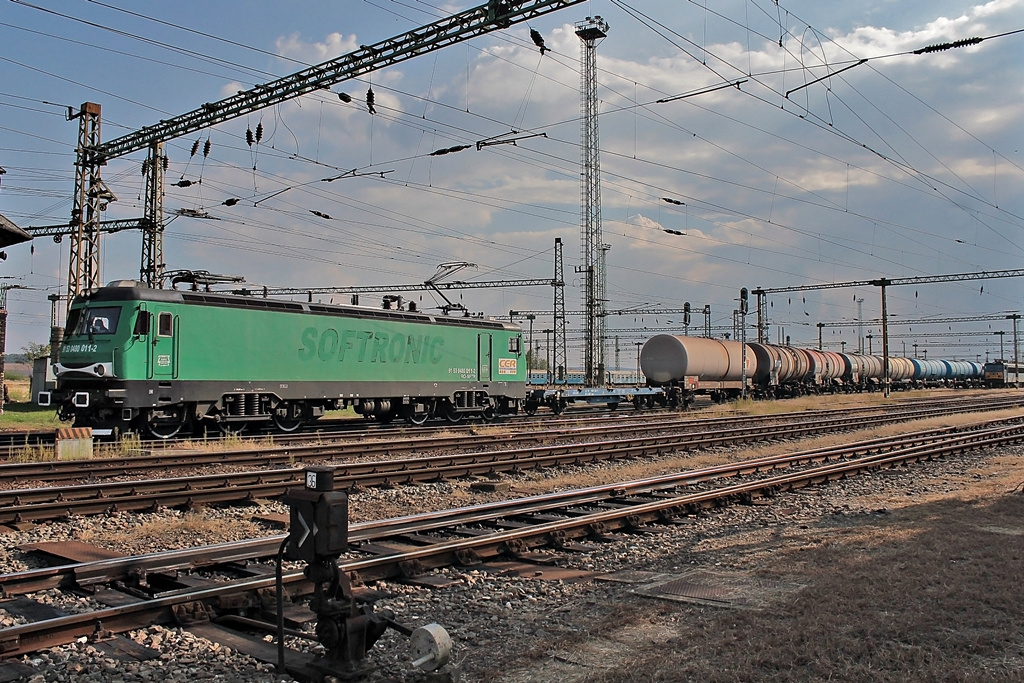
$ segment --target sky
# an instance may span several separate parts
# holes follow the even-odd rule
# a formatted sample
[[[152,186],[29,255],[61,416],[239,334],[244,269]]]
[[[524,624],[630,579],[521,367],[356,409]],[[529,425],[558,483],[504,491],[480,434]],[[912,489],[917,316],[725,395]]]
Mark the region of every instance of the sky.
[[[582,295],[579,277],[581,205],[580,42],[574,24],[599,15],[610,27],[597,52],[602,228],[607,250],[608,368],[633,369],[637,342],[659,332],[684,332],[679,313],[656,313],[692,304],[691,333],[701,333],[707,305],[716,337],[732,329],[739,290],[1015,269],[1024,267],[1024,0],[830,3],[779,0],[592,0],[371,73],[167,143],[165,259],[168,267],[242,276],[252,286],[290,287],[365,286],[423,282],[444,262],[471,262],[453,280],[551,279],[555,238],[563,240],[571,365],[579,365]],[[121,0],[0,0],[0,213],[24,228],[67,223],[71,214],[78,121],[66,118],[86,101],[100,104],[104,142],[438,20],[473,4],[391,0],[132,3]],[[1012,324],[1004,315],[1022,309],[1024,280],[1007,278],[887,287],[891,354],[986,360],[1012,351]],[[820,330],[825,348],[880,352],[880,291],[868,286],[769,295],[769,340],[816,347]],[[69,244],[41,238],[5,249],[0,284],[22,286],[8,291],[8,354],[49,338],[50,294],[66,292]],[[474,289],[448,295],[472,312],[492,316],[553,309],[551,286]],[[117,197],[103,219],[143,216],[143,151],[109,161],[101,176]],[[139,278],[141,240],[137,230],[102,236],[101,281]],[[551,318],[542,312],[534,322],[533,344],[542,346]],[[420,292],[410,295],[423,310],[436,310],[443,300]],[[983,37],[962,47],[913,54],[923,47]],[[928,322],[981,315],[989,321]],[[530,38],[531,28],[543,36],[544,54]],[[204,211],[208,220],[178,214]],[[365,103],[372,88],[375,114]]]

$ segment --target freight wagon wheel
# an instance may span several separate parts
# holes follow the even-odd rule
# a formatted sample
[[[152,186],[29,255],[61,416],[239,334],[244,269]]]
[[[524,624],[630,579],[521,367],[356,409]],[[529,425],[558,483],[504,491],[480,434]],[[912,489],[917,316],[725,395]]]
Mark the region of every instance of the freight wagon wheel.
[[[285,433],[290,433],[298,431],[304,424],[304,420],[302,416],[303,411],[301,405],[289,403],[283,403],[274,412],[273,421],[278,430]],[[278,414],[278,410],[283,410],[286,415],[282,416]]]

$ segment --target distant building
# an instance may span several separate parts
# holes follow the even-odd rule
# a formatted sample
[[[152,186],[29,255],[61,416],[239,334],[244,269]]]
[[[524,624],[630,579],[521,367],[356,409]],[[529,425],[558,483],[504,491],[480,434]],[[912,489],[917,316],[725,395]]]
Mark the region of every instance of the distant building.
[[[30,402],[35,403],[40,391],[51,391],[55,390],[56,384],[56,378],[51,365],[49,356],[44,356],[35,359],[33,362],[33,368],[30,385]]]
[[[33,236],[18,226],[11,220],[0,214],[0,248],[10,246],[32,240]]]

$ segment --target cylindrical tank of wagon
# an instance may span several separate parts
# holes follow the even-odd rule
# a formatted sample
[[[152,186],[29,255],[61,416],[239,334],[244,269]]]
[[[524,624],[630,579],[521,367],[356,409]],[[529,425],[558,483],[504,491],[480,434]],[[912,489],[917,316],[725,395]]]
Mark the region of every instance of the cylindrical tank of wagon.
[[[795,347],[788,347],[782,347],[791,354],[794,362],[793,381],[802,381],[809,375],[811,368],[811,360],[807,353],[802,349]]]
[[[893,381],[902,381],[912,379],[915,373],[915,369],[911,359],[900,357],[889,357],[890,379]]]
[[[871,379],[879,379],[884,376],[883,367],[883,358],[879,356],[858,354],[847,354],[856,362],[860,369],[860,373],[859,380],[864,381]]]
[[[828,375],[830,379],[838,379],[843,377],[845,373],[845,361],[840,353],[829,351],[823,351],[828,360]]]
[[[845,381],[853,381],[859,378],[860,366],[853,355],[844,353],[836,354],[840,357],[843,363],[843,367],[842,376]]]
[[[778,347],[754,342],[748,343],[748,348],[754,355],[756,359],[756,371],[753,377],[754,384],[761,386],[769,386],[779,383],[779,376],[783,370],[783,361]]]
[[[784,384],[798,381],[801,377],[801,373],[806,372],[802,367],[803,364],[797,354],[794,348],[786,346],[775,347],[778,351],[783,362],[782,370],[780,373],[780,383]]]
[[[723,341],[705,338],[662,334],[652,337],[642,347],[640,360],[642,373],[654,384],[664,384],[690,376],[696,376],[705,381],[739,381],[742,376],[742,344],[734,341]],[[757,366],[755,353],[747,353],[747,377],[754,378]]]
[[[807,357],[809,368],[806,380],[819,382],[827,378],[828,372],[828,360],[824,353],[815,349],[801,349],[802,353]]]
[[[946,366],[946,371],[945,378],[952,380],[959,379],[963,377],[965,373],[965,366],[959,361],[942,360],[941,362]]]
[[[942,379],[945,377],[947,370],[946,366],[940,361],[924,359],[912,359],[915,366],[915,371],[914,380],[929,380]]]

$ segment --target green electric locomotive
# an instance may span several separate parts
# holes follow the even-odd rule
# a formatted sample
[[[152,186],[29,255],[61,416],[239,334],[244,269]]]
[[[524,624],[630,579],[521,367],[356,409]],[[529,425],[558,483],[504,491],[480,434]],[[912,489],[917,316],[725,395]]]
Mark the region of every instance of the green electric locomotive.
[[[227,434],[251,427],[270,427],[289,433],[322,416],[326,410],[351,407],[359,414],[386,422],[399,417],[417,425],[436,415],[454,422],[466,417],[494,418],[495,414],[516,412],[525,397],[526,371],[521,329],[516,325],[490,320],[441,316],[412,311],[282,301],[226,294],[151,289],[132,281],[120,281],[75,299],[69,312],[65,336],[55,367],[57,390],[37,397],[40,405],[55,405],[62,419],[73,419],[76,426],[92,427],[98,436],[136,430],[163,439],[187,430],[217,429]]]

